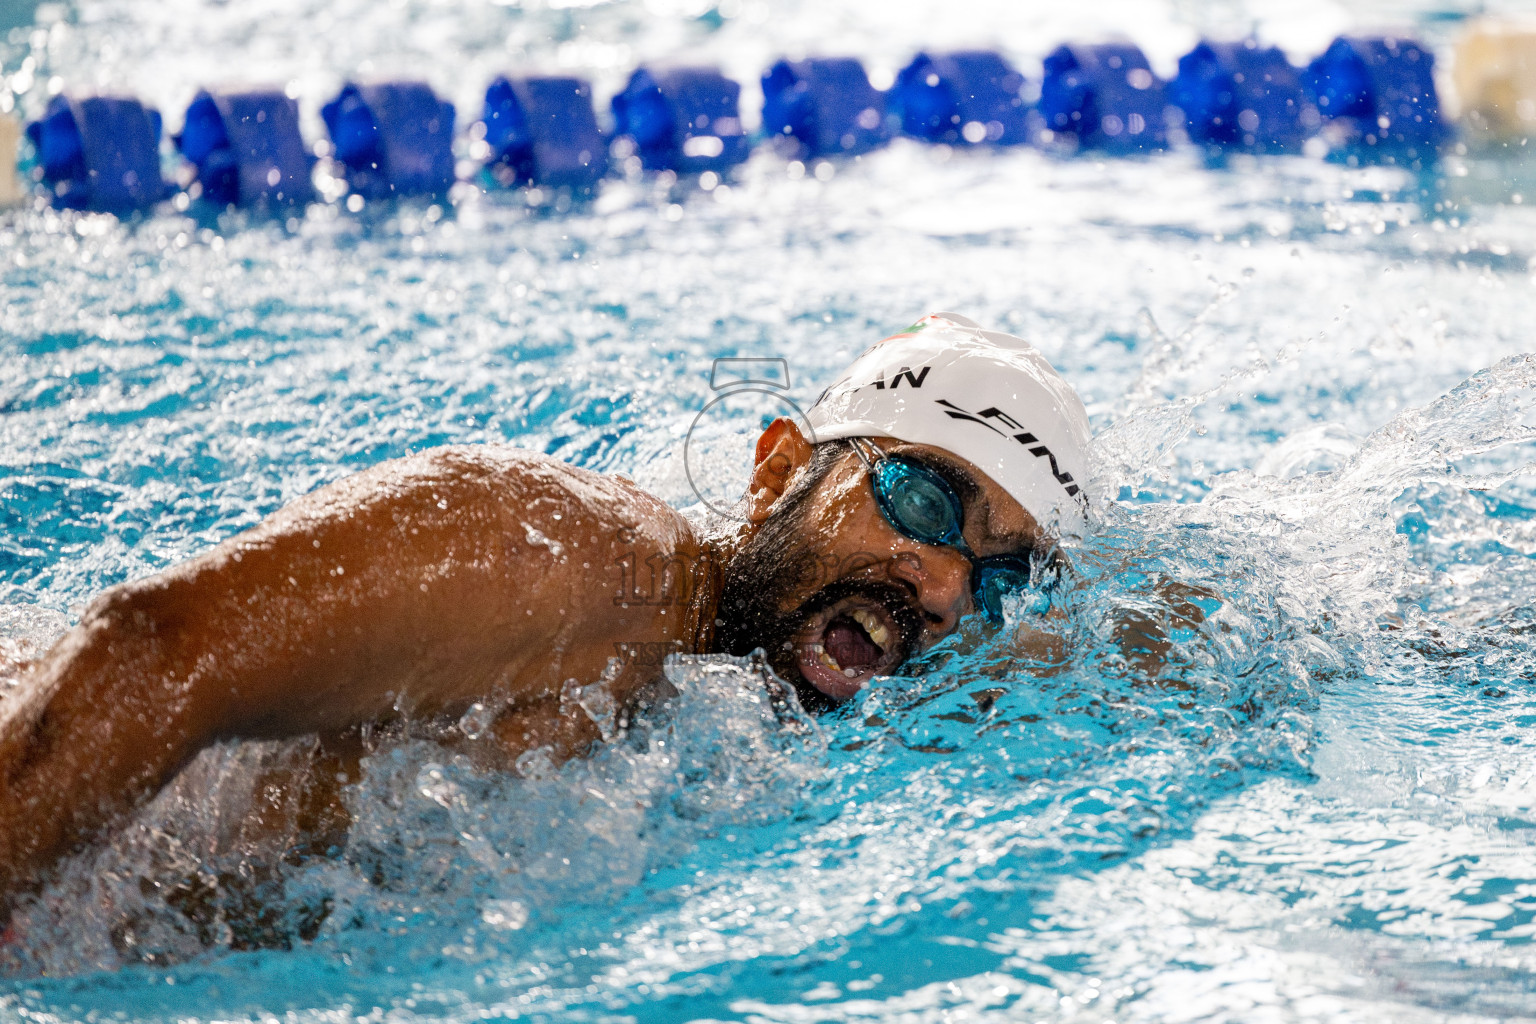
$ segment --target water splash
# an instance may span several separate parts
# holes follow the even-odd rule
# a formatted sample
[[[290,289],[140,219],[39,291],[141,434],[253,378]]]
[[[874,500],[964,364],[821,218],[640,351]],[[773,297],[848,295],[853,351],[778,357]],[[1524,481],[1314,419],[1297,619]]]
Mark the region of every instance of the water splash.
[[[1100,1007],[1115,956],[1105,949],[1069,969],[1050,951],[1060,928],[1095,937],[1113,928],[1104,914],[1082,911],[1071,894],[1096,877],[1122,908],[1159,858],[1205,834],[1236,807],[1261,806],[1285,779],[1307,784],[1338,766],[1341,699],[1356,713],[1381,702],[1368,691],[1386,681],[1419,692],[1450,680],[1475,697],[1466,711],[1485,721],[1484,676],[1536,678],[1536,650],[1504,624],[1524,606],[1521,584],[1455,619],[1468,581],[1448,578],[1471,544],[1494,566],[1536,550],[1520,487],[1529,473],[1536,360],[1512,356],[1351,445],[1331,434],[1329,469],[1235,470],[1209,478],[1198,501],[1102,505],[1050,616],[1025,615],[999,635],[968,628],[926,654],[906,675],[876,681],[849,709],[814,723],[759,662],[677,658],[666,671],[679,696],[623,732],[596,685],[571,687],[568,703],[592,717],[611,739],[593,759],[562,764],[535,753],[514,773],[492,772],[430,740],[405,737],[381,743],[345,796],[352,824],[341,851],[300,850],[296,835],[258,838],[243,829],[263,777],[305,764],[307,743],[226,745],[206,752],[108,847],[84,859],[20,916],[7,967],[21,976],[171,965],[185,981],[200,977],[208,955],[277,948],[308,962],[387,966],[432,949],[434,986],[490,985],[482,1005],[574,1014],[671,998],[705,1001],[744,985],[731,1005],[772,1007],[760,966],[776,961],[842,996],[871,992],[886,1007],[960,972],[964,998],[1015,1009],[1044,1005],[1042,987]],[[1143,393],[1104,434],[1123,449],[1164,450],[1165,424],[1198,406]],[[313,1003],[278,960],[235,991]],[[1116,997],[1120,1009],[1163,991],[1163,975],[1148,975]],[[1166,955],[1148,933],[1133,946],[1144,966]],[[972,952],[935,961],[937,939]],[[156,1014],[199,1006],[155,996]],[[491,706],[455,725],[467,737]],[[1528,791],[1511,768],[1504,792]],[[894,941],[912,960],[880,955]],[[880,962],[878,980],[853,965]]]
[[[927,654],[907,675],[881,681],[823,727],[811,722],[761,664],[724,659],[674,659],[667,674],[680,693],[659,716],[618,733],[612,708],[578,686],[569,700],[600,724],[611,741],[596,758],[557,766],[546,756],[524,757],[518,774],[491,773],[425,739],[388,742],[367,759],[364,779],[346,790],[352,825],[340,856],[297,856],[293,834],[256,841],[243,830],[264,778],[301,764],[311,751],[304,741],[211,749],[150,805],[112,847],[89,858],[23,917],[33,970],[62,971],[184,960],[210,949],[314,942],[348,948],[353,934],[388,934],[397,920],[447,935],[470,961],[489,955],[473,935],[481,926],[533,942],[575,905],[623,903],[661,866],[700,856],[726,829],[775,837],[791,817],[804,823],[783,855],[802,866],[821,858],[849,832],[886,822],[884,842],[917,857],[925,872],[838,919],[877,929],[908,900],[957,902],[983,879],[1056,877],[1122,860],[1179,831],[1214,798],[1277,772],[1308,776],[1321,682],[1379,668],[1379,626],[1422,575],[1390,514],[1406,489],[1445,481],[1455,462],[1504,453],[1495,466],[1458,480],[1468,490],[1507,480],[1527,466],[1504,451],[1533,439],[1527,420],[1536,360],[1509,359],[1375,433],[1339,469],[1285,478],[1230,473],[1199,503],[1110,508],[1099,531],[1072,555],[1076,569],[1050,617],[1029,616],[998,637],[968,629]],[[1167,412],[1155,406],[1127,414],[1156,420]]]
[[[1283,158],[1219,174],[1180,154],[1143,162],[1057,162],[1031,151],[973,154],[901,144],[816,175],[761,154],[715,191],[639,178],[610,182],[597,204],[553,215],[515,195],[470,196],[451,210],[406,204],[356,220],[319,207],[291,226],[161,215],[134,225],[27,210],[0,218],[0,324],[10,373],[0,380],[0,566],[7,602],[63,614],[109,583],[149,572],[216,542],[300,493],[378,460],[441,442],[515,442],[600,470],[623,470],[676,504],[693,501],[678,453],[716,355],[785,355],[814,392],[868,342],[931,308],[952,308],[1033,338],[1084,392],[1101,439],[1096,529],[1072,548],[1077,571],[1054,616],[1002,636],[959,635],[840,714],[811,724],[775,706],[752,667],[674,665],[675,707],[620,734],[599,690],[571,687],[570,706],[607,723],[613,740],[594,760],[563,765],[536,754],[502,775],[419,735],[383,738],[346,796],[355,825],[338,853],[242,829],[262,777],[306,764],[304,743],[212,749],[115,842],[74,866],[4,947],[0,1016],[53,1020],[376,1019],[1217,1019],[1236,1015],[1394,1020],[1518,1016],[1532,997],[1532,753],[1536,498],[1529,479],[1528,366],[1529,330],[1530,213],[1463,204],[1451,182]],[[259,63],[315,107],[343,72],[452,66],[445,88],[479,86],[516,51],[613,80],[638,59],[683,51],[749,79],[773,58],[842,37],[895,67],[916,39],[975,43],[926,7],[720,5],[719,20],[643,5],[354,4],[339,52],[304,1],[252,34],[252,12],[231,4],[81,5],[81,17],[0,55],[5,73],[37,57],[23,108],[45,99],[48,76],[142,88],[172,116],[194,86]],[[1170,61],[1189,38],[1161,4],[1038,11],[1014,4],[982,19],[1020,57],[1110,27],[1129,31]],[[1323,3],[1286,16],[1331,33],[1348,12]],[[483,730],[491,704],[452,727],[457,742]],[[1377,25],[1421,10],[1418,3],[1369,7]]]

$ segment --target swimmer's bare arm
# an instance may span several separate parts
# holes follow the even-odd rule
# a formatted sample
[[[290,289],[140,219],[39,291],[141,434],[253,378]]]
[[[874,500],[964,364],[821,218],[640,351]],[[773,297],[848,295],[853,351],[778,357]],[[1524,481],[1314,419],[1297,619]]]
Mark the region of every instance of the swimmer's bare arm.
[[[381,466],[301,499],[252,530],[175,569],[106,591],[0,706],[0,897],[33,883],[52,861],[111,818],[151,794],[200,749],[216,739],[333,731],[402,714],[452,714],[493,693],[510,702],[513,720],[536,734],[506,738],[531,746],[554,738],[544,733],[591,727],[558,713],[562,681],[596,679],[620,642],[691,647],[684,604],[616,602],[625,556],[697,559],[697,540],[680,516],[631,484],[512,449],[444,449]],[[646,681],[632,664],[615,683],[626,692]]]
[[[1165,678],[1175,646],[1173,636],[1180,632],[1197,631],[1213,609],[1221,605],[1220,595],[1206,587],[1190,585],[1164,577],[1157,580],[1144,595],[1126,594],[1112,608],[1105,624],[1110,630],[1107,640],[1119,649],[1125,668],[1141,679],[1179,686],[1178,677]],[[1006,648],[1011,660],[998,670],[1005,673],[1015,670],[1020,661],[1036,676],[1053,675],[1067,669],[1073,662],[1073,650],[1064,631],[1068,615],[1061,608],[1053,607],[1042,620],[1024,617],[1008,637]]]

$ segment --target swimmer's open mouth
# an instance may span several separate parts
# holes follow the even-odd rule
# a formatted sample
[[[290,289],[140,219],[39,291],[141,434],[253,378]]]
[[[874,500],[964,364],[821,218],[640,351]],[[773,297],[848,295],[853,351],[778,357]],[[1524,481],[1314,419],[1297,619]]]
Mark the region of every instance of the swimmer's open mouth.
[[[850,596],[836,602],[815,615],[796,637],[797,666],[803,678],[818,690],[835,700],[845,700],[855,695],[874,676],[891,672],[905,661],[911,644],[889,607],[863,596]]]

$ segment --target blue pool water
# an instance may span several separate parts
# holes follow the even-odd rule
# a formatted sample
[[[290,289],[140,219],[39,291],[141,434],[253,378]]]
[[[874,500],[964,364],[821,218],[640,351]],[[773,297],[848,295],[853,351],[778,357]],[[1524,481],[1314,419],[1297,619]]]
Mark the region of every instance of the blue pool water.
[[[0,641],[11,654],[46,646],[100,587],[153,572],[246,528],[291,498],[381,460],[443,443],[511,442],[633,477],[681,507],[693,503],[681,452],[719,355],[782,356],[802,403],[868,342],[932,309],[954,309],[1032,338],[1084,393],[1098,435],[1094,530],[1074,554],[1083,576],[1066,593],[1065,663],[1031,663],[998,637],[964,635],[820,722],[769,704],[752,665],[674,663],[677,701],[587,761],[489,777],[423,740],[386,744],[346,799],[356,821],[342,857],[291,865],[238,830],[261,774],[303,754],[303,742],[208,750],[111,845],[70,864],[59,884],[22,910],[0,958],[0,1020],[185,1021],[1468,1021],[1536,1019],[1536,486],[1536,369],[1531,350],[1536,175],[1523,161],[1466,154],[1426,177],[1294,157],[1212,169],[1182,151],[1141,162],[1060,161],[1032,151],[961,154],[902,142],[853,163],[798,168],[760,152],[723,188],[639,177],[609,182],[593,205],[561,212],[506,192],[351,214],[320,206],[291,223],[200,219],[170,210],[138,223],[29,210],[0,214]],[[1002,43],[1026,68],[1062,39],[1126,31],[1166,70],[1201,30],[1261,30],[1305,56],[1348,26],[1409,24],[1441,47],[1456,29],[1451,3],[1124,3],[1071,12],[1012,4],[759,3],[284,0],[268,4],[89,0],[0,50],[2,80],[25,110],[40,106],[51,80],[130,88],[175,116],[198,84],[253,78],[291,82],[309,115],[347,71],[422,73],[467,110],[489,75],[524,62],[592,71],[604,96],[637,60],[686,52],[749,78],[780,53],[843,48],[893,71],[917,44]],[[1109,631],[1129,614],[1169,618],[1171,580],[1219,594],[1204,625],[1181,629],[1157,679],[1126,663]],[[743,409],[699,435],[721,465],[756,421]]]

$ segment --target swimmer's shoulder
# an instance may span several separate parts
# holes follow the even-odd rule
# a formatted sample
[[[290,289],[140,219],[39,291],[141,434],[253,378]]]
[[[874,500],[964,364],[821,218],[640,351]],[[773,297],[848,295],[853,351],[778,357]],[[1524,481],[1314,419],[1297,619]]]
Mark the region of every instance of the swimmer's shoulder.
[[[499,506],[501,527],[518,548],[539,548],[537,559],[549,554],[548,582],[570,584],[560,599],[580,623],[571,629],[589,641],[600,641],[604,659],[619,649],[628,660],[638,649],[653,657],[656,651],[696,651],[708,648],[716,586],[714,561],[695,526],[675,509],[628,478],[581,468],[544,454],[508,446],[443,447],[424,454],[424,470],[476,481],[480,492]],[[630,686],[652,673],[657,661],[647,670],[625,674]]]
[[[606,533],[624,543],[659,552],[696,553],[703,547],[693,524],[672,507],[625,476],[581,468],[544,453],[508,445],[454,445],[430,449],[394,462],[392,473],[404,477],[427,477],[448,485],[474,487],[523,520],[533,518],[556,533],[571,531]]]
[[[540,452],[506,445],[455,445],[429,449],[378,464],[301,497],[196,560],[152,579],[161,582],[264,553],[275,554],[292,547],[324,550],[338,544],[380,551],[392,537],[409,549],[444,548],[445,557],[463,549],[465,539],[499,536],[526,546],[534,532],[567,545],[577,544],[591,550],[604,544],[635,553],[641,561],[653,555],[695,557],[705,548],[697,531],[680,513],[627,478],[582,469]]]

